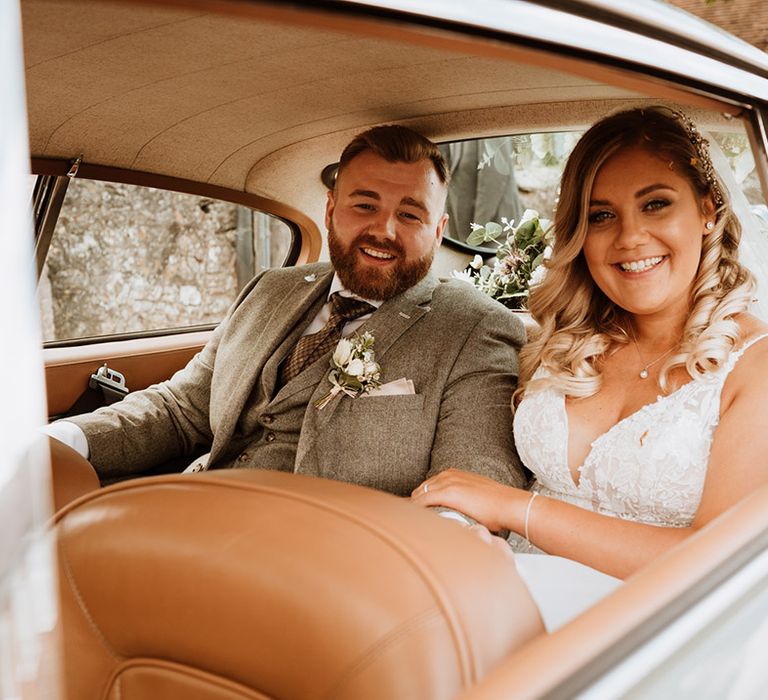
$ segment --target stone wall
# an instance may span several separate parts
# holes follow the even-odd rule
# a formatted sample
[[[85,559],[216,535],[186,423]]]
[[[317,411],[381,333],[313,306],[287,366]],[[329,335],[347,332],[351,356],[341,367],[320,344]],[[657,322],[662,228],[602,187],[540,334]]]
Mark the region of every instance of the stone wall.
[[[243,230],[243,221],[251,222],[250,215],[238,217],[238,205],[177,193],[102,182],[72,180],[51,244],[40,287],[45,340],[52,340],[181,327],[219,321],[235,298],[245,279],[238,279],[236,253],[238,235],[254,237],[252,230]]]

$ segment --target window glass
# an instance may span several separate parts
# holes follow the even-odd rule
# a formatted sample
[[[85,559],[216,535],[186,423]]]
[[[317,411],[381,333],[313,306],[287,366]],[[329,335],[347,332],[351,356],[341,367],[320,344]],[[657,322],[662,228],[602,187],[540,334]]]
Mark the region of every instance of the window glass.
[[[449,217],[447,236],[454,241],[466,243],[473,223],[483,226],[490,222],[501,223],[502,218],[518,221],[526,209],[534,209],[544,219],[552,219],[561,172],[566,159],[582,132],[554,132],[515,135],[442,144],[441,149],[451,169],[451,182],[446,206]]]
[[[186,327],[219,322],[241,288],[260,269],[282,265],[292,244],[291,228],[278,219],[235,204],[197,196],[116,183],[73,179],[69,184],[39,284],[44,340],[50,341]]]
[[[449,164],[452,175],[446,206],[450,218],[444,238],[452,252],[441,257],[441,274],[463,279],[510,308],[525,310],[529,286],[547,273],[542,263],[550,253],[554,232],[548,224],[554,219],[560,178],[567,158],[583,132],[552,132],[517,135],[443,144],[441,149]],[[742,237],[739,252],[740,259],[757,278],[757,302],[752,308],[753,313],[768,319],[768,214],[747,135],[741,122],[733,121],[722,129],[706,133],[714,165],[731,194],[732,206],[742,225]],[[515,227],[526,222],[518,235]]]
[[[502,223],[500,219],[519,220],[525,209],[536,210],[542,219],[553,220],[561,173],[568,157],[583,131],[524,134],[457,142],[440,145],[451,170],[451,181],[446,208],[450,216],[446,235],[453,241],[465,244],[473,223],[483,226],[490,222]],[[739,123],[734,123],[734,131],[714,131],[708,135],[718,144],[731,168],[736,182],[748,201],[750,210],[768,227],[768,214],[747,135]],[[716,168],[720,164],[713,147]]]

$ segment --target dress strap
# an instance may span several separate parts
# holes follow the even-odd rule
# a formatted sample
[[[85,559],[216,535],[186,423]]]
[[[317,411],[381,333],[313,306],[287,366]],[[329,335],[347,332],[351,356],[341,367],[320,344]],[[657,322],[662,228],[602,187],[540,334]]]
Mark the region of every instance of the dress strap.
[[[756,343],[768,337],[768,332],[757,335],[742,345],[736,352],[732,353],[728,360],[727,371],[729,373],[746,350]]]

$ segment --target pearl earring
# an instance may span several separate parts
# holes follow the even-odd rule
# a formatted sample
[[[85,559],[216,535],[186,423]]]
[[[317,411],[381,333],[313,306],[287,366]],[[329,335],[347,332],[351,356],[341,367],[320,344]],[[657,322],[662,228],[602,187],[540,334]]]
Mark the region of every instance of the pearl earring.
[[[710,221],[707,221],[705,227],[708,230],[706,231],[711,231],[713,230],[715,225],[714,222]]]

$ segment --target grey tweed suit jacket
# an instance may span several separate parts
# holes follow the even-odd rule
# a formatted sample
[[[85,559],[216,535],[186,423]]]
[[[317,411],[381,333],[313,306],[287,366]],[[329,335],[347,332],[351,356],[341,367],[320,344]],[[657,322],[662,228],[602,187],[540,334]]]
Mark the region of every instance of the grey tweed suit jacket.
[[[376,358],[382,368],[382,383],[403,377],[414,382],[416,394],[357,398],[339,396],[320,411],[311,404],[328,391],[329,356],[322,358],[276,392],[278,367],[325,301],[334,272],[328,263],[318,263],[300,267],[265,271],[248,285],[204,348],[187,366],[165,382],[129,395],[122,402],[87,415],[68,419],[82,427],[88,440],[91,462],[103,478],[124,477],[180,457],[190,458],[209,449],[208,468],[241,467],[282,469],[351,482],[405,495],[428,476],[451,466],[475,471],[509,484],[524,485],[525,478],[514,448],[510,403],[518,372],[517,351],[524,341],[524,326],[514,314],[461,281],[440,281],[430,275],[410,290],[385,302],[359,329],[374,334]]]

